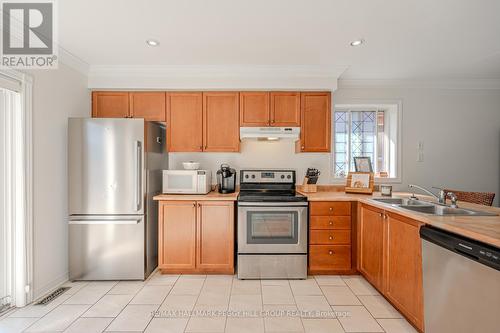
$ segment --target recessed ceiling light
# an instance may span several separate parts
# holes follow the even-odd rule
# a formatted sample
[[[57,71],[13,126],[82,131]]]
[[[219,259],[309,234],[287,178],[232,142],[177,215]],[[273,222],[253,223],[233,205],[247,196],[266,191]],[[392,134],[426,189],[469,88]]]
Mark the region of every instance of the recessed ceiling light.
[[[160,45],[160,42],[157,40],[151,39],[147,39],[149,40],[146,40],[147,45],[150,46],[155,47]]]
[[[362,45],[364,42],[364,40],[362,39],[357,39],[359,40],[355,40],[349,43],[351,44],[349,45],[353,46],[353,47]]]

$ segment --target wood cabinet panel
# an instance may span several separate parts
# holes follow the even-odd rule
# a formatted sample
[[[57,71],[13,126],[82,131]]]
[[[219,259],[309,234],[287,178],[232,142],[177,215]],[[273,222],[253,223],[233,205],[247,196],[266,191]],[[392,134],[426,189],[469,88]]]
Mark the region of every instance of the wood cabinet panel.
[[[284,127],[292,126],[296,127],[300,126],[301,120],[300,92],[270,92],[271,113],[270,122],[271,126]]]
[[[419,232],[421,223],[392,213],[387,213],[387,235],[385,253],[385,296],[420,329],[423,330],[423,293],[422,270],[421,244]]]
[[[310,244],[315,245],[333,245],[337,244],[342,245],[351,245],[351,230],[310,230]]]
[[[348,245],[309,245],[309,270],[316,272],[337,270],[341,271],[343,270],[351,270],[351,247]]]
[[[198,207],[197,224],[197,259],[196,264],[197,268],[202,270],[223,272],[231,275],[234,271],[234,207],[232,202],[218,202],[202,201],[197,203]]]
[[[323,92],[319,93],[301,93],[301,130],[300,141],[298,141],[298,151],[303,152],[330,152],[331,140],[331,94],[328,92]]]
[[[177,93],[167,93],[167,149],[171,152],[201,152],[203,149],[203,109],[202,105],[203,101],[202,93],[181,92]]]
[[[124,118],[129,117],[129,92],[103,92],[93,91],[92,94],[92,117],[99,118]]]
[[[270,125],[270,111],[269,92],[240,92],[240,126],[245,127],[250,127],[257,126],[257,127]]]
[[[195,250],[196,242],[196,203],[193,201],[163,201],[159,203],[159,269],[168,269],[176,271],[187,270],[194,270],[196,266],[196,254]]]
[[[346,229],[351,230],[351,216],[310,216],[310,229]]]
[[[351,216],[351,202],[336,202],[318,201],[316,202],[310,202],[310,215],[331,216]]]
[[[362,205],[361,212],[361,216],[358,230],[360,242],[359,265],[359,269],[367,279],[369,281],[377,288],[381,290],[383,289],[383,271],[384,249],[384,224],[383,211],[368,206]]]
[[[239,152],[239,92],[209,92],[203,94],[203,122],[204,126],[203,133],[203,150],[209,152]]]
[[[129,92],[130,100],[130,115],[134,118],[143,118],[148,121],[166,121],[166,92]]]

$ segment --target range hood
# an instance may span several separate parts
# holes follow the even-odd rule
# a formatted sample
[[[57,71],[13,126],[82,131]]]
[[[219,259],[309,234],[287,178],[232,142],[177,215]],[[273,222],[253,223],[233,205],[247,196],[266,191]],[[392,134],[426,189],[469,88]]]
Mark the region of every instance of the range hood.
[[[298,140],[300,135],[300,127],[240,127],[240,139],[255,139],[273,141],[271,140],[287,139]]]

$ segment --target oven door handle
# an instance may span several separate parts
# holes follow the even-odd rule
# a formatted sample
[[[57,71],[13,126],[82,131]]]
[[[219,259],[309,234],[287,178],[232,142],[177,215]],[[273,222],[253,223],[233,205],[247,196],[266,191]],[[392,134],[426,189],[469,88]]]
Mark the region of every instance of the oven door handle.
[[[238,206],[251,207],[306,207],[308,206],[308,202],[244,202],[238,201]]]

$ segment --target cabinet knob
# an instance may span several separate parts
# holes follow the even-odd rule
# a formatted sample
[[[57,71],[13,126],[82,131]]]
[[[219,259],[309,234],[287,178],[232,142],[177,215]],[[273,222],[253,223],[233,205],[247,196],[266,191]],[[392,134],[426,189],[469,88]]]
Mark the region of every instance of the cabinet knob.
[[[331,207],[330,206],[329,211],[333,211],[333,208]]]
[[[305,146],[301,146],[301,149],[304,150],[305,148]]]
[[[329,240],[333,240],[333,236],[329,236]]]
[[[333,225],[333,221],[329,221],[329,225]]]
[[[329,253],[329,255],[333,255],[335,253],[331,250],[327,253]]]

